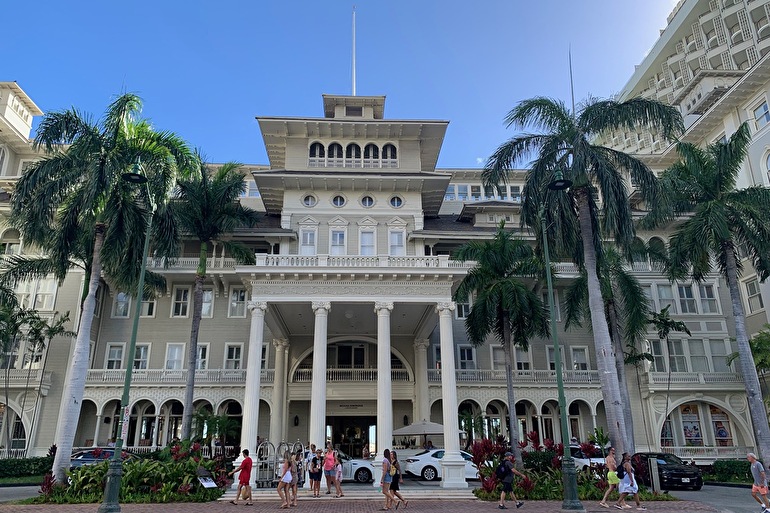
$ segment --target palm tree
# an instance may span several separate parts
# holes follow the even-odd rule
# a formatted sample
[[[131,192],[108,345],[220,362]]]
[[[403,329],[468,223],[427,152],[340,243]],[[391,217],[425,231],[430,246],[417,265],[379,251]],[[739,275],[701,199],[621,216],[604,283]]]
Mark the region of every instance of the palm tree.
[[[181,432],[183,440],[190,437],[193,413],[193,399],[199,330],[202,315],[203,297],[203,285],[206,278],[208,250],[210,244],[219,244],[241,264],[253,264],[255,260],[254,252],[242,243],[226,238],[239,228],[253,226],[257,221],[258,213],[240,203],[237,198],[246,190],[246,185],[240,164],[228,163],[213,172],[199,157],[194,170],[190,176],[179,181],[177,185],[178,197],[171,205],[179,231],[186,236],[191,236],[200,242],[199,261],[195,277],[193,295],[192,323],[188,353],[188,369],[184,403],[184,413]],[[256,351],[260,348],[250,348]]]
[[[11,302],[0,305],[0,358],[0,364],[3,370],[4,378],[4,419],[1,424],[4,426],[6,446],[6,457],[10,457],[11,441],[11,411],[9,398],[10,378],[10,370],[16,367],[19,348],[24,335],[22,328],[26,325],[37,315],[35,311],[20,308]],[[19,417],[23,414],[23,410],[18,412]]]
[[[768,393],[767,376],[770,371],[770,324],[765,324],[762,330],[752,337],[749,342],[750,348],[758,375],[761,375],[765,393]],[[734,361],[739,359],[740,355],[737,351],[729,354],[726,359],[726,365],[731,365]],[[770,397],[765,401],[770,400]]]
[[[63,281],[72,259],[81,258],[86,271],[78,333],[62,398],[64,405],[57,432],[57,451],[52,470],[56,480],[61,483],[69,466],[69,460],[80,411],[88,362],[91,329],[96,301],[96,294],[102,272],[123,290],[131,290],[138,277],[145,230],[146,206],[151,202],[147,194],[158,198],[165,194],[173,180],[177,164],[189,160],[188,146],[173,134],[154,131],[148,123],[137,120],[142,101],[134,94],[123,94],[111,103],[103,119],[96,123],[74,109],[46,114],[38,128],[33,148],[45,150],[46,156],[32,165],[17,183],[12,199],[12,223],[18,227],[26,240],[40,248],[49,258],[30,261],[18,278],[50,274]],[[150,180],[147,191],[136,191],[120,177],[140,158]],[[157,222],[156,247],[162,247],[169,238],[159,232],[168,224]]]
[[[637,341],[646,334],[649,302],[639,281],[628,269],[627,260],[613,247],[604,247],[599,265],[599,274],[605,313],[607,318],[615,356],[615,361],[619,382],[627,385],[625,369],[626,364],[624,346],[635,348]],[[588,308],[588,285],[586,272],[582,269],[579,277],[567,288],[564,301],[566,311],[565,328],[569,329],[571,325],[581,326],[581,322],[585,319],[591,320]],[[631,421],[631,401],[627,386],[621,386],[620,390],[623,409],[623,415],[626,420],[626,452],[634,453],[634,430]]]
[[[520,280],[525,276],[532,276],[539,266],[534,260],[534,252],[527,243],[514,237],[501,223],[492,240],[468,242],[457,250],[453,259],[477,262],[459,285],[454,295],[454,301],[467,302],[473,295],[473,306],[465,322],[468,338],[474,346],[483,345],[489,335],[493,335],[502,345],[505,355],[505,360],[509,417],[510,442],[518,465],[522,461],[520,449],[517,442],[518,435],[513,384],[513,345],[527,349],[531,338],[535,336],[547,337],[549,333],[548,324],[549,314],[541,298]]]
[[[623,102],[590,99],[577,110],[570,110],[560,101],[541,96],[520,102],[506,117],[507,126],[522,130],[531,127],[539,132],[519,135],[502,144],[489,159],[482,176],[485,186],[496,186],[507,181],[509,173],[517,163],[527,163],[534,155],[525,180],[522,222],[539,227],[539,210],[545,204],[546,221],[557,255],[570,255],[574,261],[585,268],[595,348],[610,436],[620,452],[625,445],[625,421],[621,406],[620,384],[614,371],[615,359],[605,312],[597,266],[603,237],[614,237],[619,248],[624,251],[634,238],[634,228],[624,175],[628,174],[646,201],[653,201],[658,193],[658,185],[654,174],[642,161],[628,154],[594,143],[595,139],[616,130],[636,131],[640,127],[650,128],[668,139],[682,129],[681,115],[675,108],[651,99],[635,98]],[[557,171],[573,183],[568,191],[550,191],[547,186],[555,180]]]
[[[750,348],[738,278],[742,269],[737,246],[744,247],[760,280],[764,281],[770,274],[770,188],[757,186],[736,190],[736,180],[750,143],[749,126],[744,122],[727,141],[710,144],[704,149],[689,143],[679,143],[677,148],[682,160],[663,173],[660,180],[670,194],[668,211],[654,212],[654,221],[667,221],[681,214],[688,214],[670,238],[669,247],[671,264],[670,279],[680,279],[690,276],[696,281],[701,281],[713,270],[713,264],[727,282],[735,323],[737,349],[758,451],[763,458],[770,458],[770,433],[756,368]]]

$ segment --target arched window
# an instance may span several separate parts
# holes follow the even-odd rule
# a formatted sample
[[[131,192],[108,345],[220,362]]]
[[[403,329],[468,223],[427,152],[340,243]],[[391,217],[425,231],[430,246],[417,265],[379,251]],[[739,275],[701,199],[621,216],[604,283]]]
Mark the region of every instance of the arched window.
[[[344,159],[343,158],[343,150],[342,146],[338,143],[331,143],[328,148],[328,155],[327,166],[334,167],[342,167]]]
[[[346,147],[345,160],[344,167],[361,167],[361,147],[355,143],[351,143]]]
[[[379,147],[374,144],[370,143],[365,146],[364,151],[363,168],[374,168],[379,167]]]
[[[309,160],[308,167],[324,167],[325,162],[325,150],[323,145],[319,142],[315,142],[310,146],[309,153]]]
[[[17,255],[21,254],[21,250],[20,235],[18,231],[14,229],[10,229],[4,232],[0,238],[0,254],[11,255]]]
[[[383,147],[382,154],[382,168],[394,168],[398,167],[397,155],[397,151],[395,146],[391,144],[387,144]]]

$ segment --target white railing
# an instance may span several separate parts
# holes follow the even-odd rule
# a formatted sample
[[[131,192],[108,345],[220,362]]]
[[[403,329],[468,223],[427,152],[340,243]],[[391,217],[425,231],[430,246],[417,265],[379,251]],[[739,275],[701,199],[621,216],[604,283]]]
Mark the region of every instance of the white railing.
[[[167,267],[174,269],[186,269],[193,270],[197,269],[199,262],[199,257],[182,257],[170,259],[152,257],[148,257],[147,262],[147,268],[152,269],[163,269]],[[236,264],[236,260],[232,258],[216,257],[209,257],[207,260],[207,269],[234,269]]]
[[[456,382],[461,383],[506,382],[506,374],[504,370],[456,370]],[[530,371],[513,371],[513,384],[530,386],[534,384],[556,384],[556,372],[549,370],[534,370]],[[562,375],[564,384],[585,385],[600,385],[598,371],[592,370],[583,371],[565,370]],[[428,382],[441,382],[441,370],[429,369],[428,374]]]
[[[671,447],[661,447],[661,452],[673,454],[686,461],[694,459],[699,460],[734,459],[745,459],[747,453],[756,450],[752,447],[733,446],[717,447],[693,446],[673,446]]]
[[[0,451],[0,459],[18,459],[26,457],[27,449],[8,449],[2,448]]]
[[[649,372],[648,379],[649,384],[653,384],[667,386],[670,378],[671,385],[711,384],[743,384],[743,378],[741,374],[730,372],[674,372],[670,373],[664,372]]]
[[[383,267],[392,268],[396,267],[407,268],[449,268],[472,267],[473,262],[451,261],[448,255],[432,256],[399,256],[377,255],[366,256],[350,255],[278,255],[256,254],[256,267],[319,267],[350,268]]]
[[[371,368],[363,369],[345,369],[334,368],[326,370],[326,382],[376,382],[378,373],[376,369]],[[297,382],[308,383],[312,382],[312,369],[308,368],[300,368],[295,371],[293,378],[293,382]],[[401,382],[410,381],[409,372],[405,369],[391,369],[391,380]]]
[[[39,384],[42,370],[40,369],[34,369],[30,370],[26,369],[10,369],[8,372],[8,383],[10,387],[26,386],[28,381],[30,387],[35,387]],[[43,383],[50,385],[52,373],[51,371],[46,371],[43,375]],[[6,370],[0,370],[0,381],[5,382],[6,374],[5,376]]]
[[[174,384],[185,385],[187,377],[187,370],[145,369],[132,371],[132,384]],[[244,384],[246,379],[246,369],[209,369],[207,370],[197,370],[195,378],[196,385],[211,384],[220,384],[224,385],[235,384]],[[126,369],[89,369],[86,378],[86,385],[117,384],[124,383]],[[274,369],[261,370],[261,382],[266,383],[272,383],[274,378]]]

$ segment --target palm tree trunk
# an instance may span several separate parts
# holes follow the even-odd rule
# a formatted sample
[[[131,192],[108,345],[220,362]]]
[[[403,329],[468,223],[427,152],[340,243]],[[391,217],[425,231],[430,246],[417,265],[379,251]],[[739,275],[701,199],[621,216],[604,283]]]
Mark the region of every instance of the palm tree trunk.
[[[39,403],[42,391],[42,386],[44,378],[44,375],[48,357],[48,348],[50,345],[52,339],[49,338],[48,343],[44,345],[44,349],[43,359],[41,367],[40,376],[38,383],[38,390],[36,395],[35,402],[32,412],[32,416],[30,426],[30,432],[28,436],[26,450],[29,451],[32,436],[34,432],[34,427],[38,411]],[[94,444],[98,443],[95,439]]]
[[[4,419],[3,423],[5,434],[5,447],[6,451],[5,458],[11,458],[10,450],[11,440],[10,422],[11,416],[10,418],[11,410],[9,400],[9,385],[11,361],[11,354],[13,353],[15,337],[15,334],[11,340],[11,345],[6,358],[4,373],[5,406],[4,411]]]
[[[738,283],[737,265],[734,254],[734,248],[731,242],[724,244],[722,250],[725,261],[726,277],[731,298],[735,323],[737,349],[739,356],[740,368],[744,382],[757,450],[760,460],[770,458],[770,430],[768,426],[767,411],[762,399],[760,385],[746,330],[744,313]]]
[[[583,249],[584,264],[587,275],[587,285],[597,363],[608,425],[609,434],[613,444],[620,453],[625,452],[625,437],[626,431],[617,372],[615,368],[615,359],[610,337],[608,325],[604,310],[604,304],[597,272],[597,258],[594,243],[594,231],[590,214],[588,198],[589,190],[585,187],[574,189],[578,209],[578,213]]]
[[[612,335],[612,341],[614,346],[615,356],[615,363],[618,375],[620,393],[623,409],[623,415],[626,422],[626,427],[625,450],[631,454],[635,453],[634,434],[630,396],[628,390],[628,385],[625,367],[625,361],[623,347],[623,341],[620,333],[618,316],[616,309],[616,304],[613,300],[607,301],[607,309],[608,321]]]
[[[518,431],[515,400],[513,382],[513,351],[510,339],[510,330],[505,328],[503,337],[509,340],[503,342],[503,346],[506,359],[505,364],[506,374],[507,397],[509,408],[509,437],[511,448],[515,458],[515,462],[518,467],[522,466],[521,449],[518,443]]]
[[[193,405],[196,367],[197,363],[197,356],[198,340],[202,311],[203,283],[206,277],[207,259],[207,242],[201,242],[199,257],[199,262],[194,283],[192,321],[188,354],[187,376],[184,403],[183,406],[183,418],[181,432],[183,440],[190,438],[191,427],[193,414]]]
[[[34,342],[33,348],[28,366],[28,370],[25,382],[24,394],[20,408],[20,413],[23,417],[26,405],[27,396],[29,392],[29,384],[31,379],[31,375],[32,365],[34,359],[37,352],[37,342]],[[25,458],[26,456],[26,450],[29,444],[29,439],[30,433],[25,432]]]
[[[57,449],[52,468],[55,480],[60,483],[65,483],[66,473],[70,466],[70,460],[74,438],[77,428],[89,362],[91,328],[93,321],[96,303],[96,295],[102,268],[101,259],[101,250],[104,242],[105,224],[97,223],[95,227],[95,232],[91,272],[88,284],[88,293],[84,301],[70,368],[62,397],[61,417],[57,429],[56,441]]]

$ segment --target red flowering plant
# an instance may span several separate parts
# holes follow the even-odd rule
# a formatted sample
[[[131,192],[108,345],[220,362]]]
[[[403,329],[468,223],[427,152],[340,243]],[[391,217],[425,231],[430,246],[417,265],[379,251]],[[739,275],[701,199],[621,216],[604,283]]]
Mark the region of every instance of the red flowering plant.
[[[482,489],[488,492],[494,491],[497,486],[499,481],[495,474],[495,469],[502,459],[507,449],[502,440],[499,438],[494,441],[487,439],[483,439],[476,442],[471,446],[472,462],[477,466]]]

